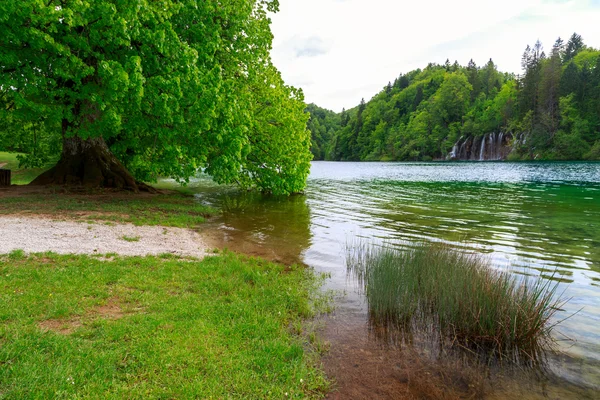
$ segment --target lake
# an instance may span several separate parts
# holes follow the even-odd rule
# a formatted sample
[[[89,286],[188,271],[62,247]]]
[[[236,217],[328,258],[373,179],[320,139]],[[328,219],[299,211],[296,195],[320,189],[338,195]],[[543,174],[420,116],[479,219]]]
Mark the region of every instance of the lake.
[[[490,257],[495,268],[510,271],[520,277],[540,276],[560,283],[560,293],[570,300],[557,315],[557,320],[568,318],[555,331],[562,354],[550,357],[550,369],[560,380],[595,391],[600,389],[600,163],[511,163],[505,162],[461,163],[346,163],[314,162],[305,195],[280,198],[239,191],[230,187],[218,187],[203,177],[191,184],[201,202],[222,208],[225,212],[214,224],[214,235],[220,243],[233,249],[285,262],[301,262],[317,270],[331,274],[326,287],[346,292],[338,301],[338,314],[363,318],[366,327],[366,306],[346,272],[345,247],[357,239],[407,246],[422,240],[442,241],[464,250],[482,252]]]

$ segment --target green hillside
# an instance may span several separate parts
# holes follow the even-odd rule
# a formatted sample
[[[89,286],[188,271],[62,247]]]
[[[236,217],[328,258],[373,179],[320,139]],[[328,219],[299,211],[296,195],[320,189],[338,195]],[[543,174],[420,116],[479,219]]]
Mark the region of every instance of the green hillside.
[[[508,158],[516,160],[540,159],[561,160],[600,159],[600,51],[586,46],[579,35],[575,34],[565,43],[558,38],[547,55],[539,41],[532,46],[527,46],[522,59],[523,74],[517,75],[499,72],[492,59],[485,66],[477,66],[472,60],[466,67],[447,61],[444,65],[430,64],[425,68],[403,74],[386,86],[368,102],[363,101],[356,107],[337,114],[313,105],[307,106],[312,116],[309,127],[313,135],[313,153],[316,159],[365,161],[374,160],[423,160],[446,159],[456,144],[469,142],[469,146],[492,140],[504,141],[509,150]]]

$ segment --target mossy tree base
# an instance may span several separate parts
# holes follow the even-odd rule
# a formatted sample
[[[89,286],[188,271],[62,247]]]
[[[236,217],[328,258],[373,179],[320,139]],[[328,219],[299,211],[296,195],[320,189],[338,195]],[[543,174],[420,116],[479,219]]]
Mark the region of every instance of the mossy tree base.
[[[116,157],[112,153],[106,144],[103,138],[82,139],[78,137],[64,138],[62,155],[56,166],[42,174],[33,181],[30,185],[76,185],[91,188],[97,187],[118,189],[122,190],[156,192],[155,189],[143,183],[138,182]]]

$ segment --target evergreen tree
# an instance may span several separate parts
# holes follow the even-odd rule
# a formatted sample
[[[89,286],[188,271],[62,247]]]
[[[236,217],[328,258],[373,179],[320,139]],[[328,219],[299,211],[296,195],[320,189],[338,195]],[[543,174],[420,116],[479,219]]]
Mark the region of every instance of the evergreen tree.
[[[594,140],[598,141],[598,147],[600,147],[600,57],[598,57],[595,66],[591,75],[590,84],[590,99],[589,106],[587,110],[589,116],[588,119],[590,122],[592,130],[597,134]]]
[[[418,87],[417,85],[416,94],[413,102],[412,109],[415,110],[416,110],[423,100],[424,97],[423,88],[420,84]]]
[[[580,70],[580,79],[579,77],[580,84],[579,91],[577,97],[577,99],[580,105],[584,105],[588,98],[591,88],[592,72],[586,60],[582,66]]]
[[[453,72],[455,72],[459,70],[460,68],[460,66],[457,60],[456,59],[451,68],[452,73]]]
[[[410,82],[408,76],[404,75],[402,75],[399,79],[399,86],[400,90],[403,90],[409,86]]]
[[[468,64],[466,70],[467,68],[467,77],[473,89],[471,92],[471,101],[473,102],[477,97],[481,91],[481,82],[478,69],[476,63],[471,59]]]
[[[541,42],[538,40],[533,48],[527,46],[522,58],[522,66],[524,73],[522,76],[520,84],[521,88],[520,92],[519,109],[519,116],[524,117],[528,112],[532,112],[533,117],[531,121],[535,123],[537,120],[539,85],[541,73],[541,64],[545,57]],[[532,125],[527,129],[533,129]]]
[[[562,63],[564,55],[565,48],[565,44],[561,37],[558,37],[553,46],[553,50],[552,51],[553,53],[558,52],[558,53]]]
[[[581,85],[580,80],[580,74],[579,67],[571,60],[565,67],[561,77],[560,92],[561,96],[567,96],[572,93],[578,93]]]
[[[585,48],[585,46],[582,37],[576,33],[573,33],[566,46],[564,52],[563,61],[568,62],[572,60],[579,52]]]
[[[358,109],[355,122],[352,130],[352,134],[348,143],[348,154],[350,160],[360,160],[360,151],[358,139],[361,134],[363,127],[364,123],[363,118],[363,114],[366,108],[366,103],[363,97],[360,103]]]
[[[344,107],[341,113],[341,127],[344,128],[348,125],[349,119],[349,117]]]
[[[561,76],[561,63],[560,46],[555,45],[551,53],[551,57],[543,62],[541,72],[541,76],[539,88],[539,113],[549,135],[552,137],[558,128],[559,118],[559,103]]]
[[[481,80],[482,84],[482,90],[488,97],[494,89],[499,90],[501,86],[501,78],[491,57],[486,66],[481,70],[482,76]]]

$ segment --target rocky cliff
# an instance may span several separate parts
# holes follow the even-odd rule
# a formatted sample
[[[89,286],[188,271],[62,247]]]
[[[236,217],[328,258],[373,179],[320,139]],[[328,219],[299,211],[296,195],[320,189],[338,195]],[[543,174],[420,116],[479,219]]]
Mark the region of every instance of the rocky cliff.
[[[461,137],[454,146],[452,151],[447,158],[449,160],[477,161],[505,160],[513,149],[513,144],[514,138],[513,134],[509,133],[497,132],[499,133],[490,133],[480,137]]]

